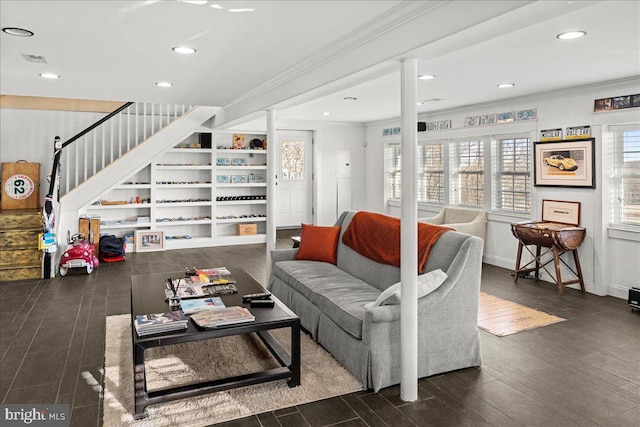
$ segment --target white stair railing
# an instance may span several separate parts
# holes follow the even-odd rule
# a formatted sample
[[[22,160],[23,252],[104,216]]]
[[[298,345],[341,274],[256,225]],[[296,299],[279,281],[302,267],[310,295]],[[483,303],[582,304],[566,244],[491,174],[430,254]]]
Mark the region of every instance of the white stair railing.
[[[89,131],[62,150],[61,157],[61,166],[62,174],[60,182],[60,196],[64,195],[108,165],[190,110],[193,106],[145,103],[134,103],[127,108],[100,125]]]

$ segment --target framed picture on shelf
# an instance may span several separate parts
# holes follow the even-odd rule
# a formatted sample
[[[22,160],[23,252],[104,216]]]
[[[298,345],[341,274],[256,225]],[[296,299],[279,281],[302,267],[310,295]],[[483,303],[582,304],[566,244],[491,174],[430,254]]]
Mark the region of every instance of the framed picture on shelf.
[[[160,251],[164,250],[164,244],[165,240],[164,235],[164,231],[154,230],[135,230],[135,252],[141,252]]]
[[[244,149],[245,147],[245,135],[243,134],[234,134],[233,137],[233,143],[232,148],[235,149]]]
[[[235,184],[242,183],[246,183],[247,181],[247,176],[243,175],[232,175],[231,178],[231,183]]]
[[[612,110],[613,106],[613,102],[612,98],[606,98],[604,99],[598,99],[594,101],[594,112],[607,111]]]
[[[231,165],[234,166],[246,166],[247,164],[247,159],[243,158],[232,158],[231,161]]]
[[[595,188],[595,138],[589,138],[580,140],[565,140],[554,142],[535,142],[534,157],[534,186],[574,187]]]
[[[216,165],[219,166],[229,166],[231,163],[229,158],[217,158],[216,161]]]
[[[216,178],[216,183],[228,183],[230,182],[229,175],[217,175]]]
[[[266,182],[265,177],[264,175],[250,174],[249,177],[249,183],[262,183]]]

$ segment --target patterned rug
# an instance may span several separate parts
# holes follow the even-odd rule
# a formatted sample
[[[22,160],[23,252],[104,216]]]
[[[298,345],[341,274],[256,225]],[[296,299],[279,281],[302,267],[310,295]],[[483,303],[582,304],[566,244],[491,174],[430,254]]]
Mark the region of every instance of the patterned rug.
[[[133,420],[133,378],[130,315],[108,316],[106,320],[103,426],[205,426],[362,390],[362,384],[336,361],[332,356],[305,334],[301,334],[301,386],[291,388],[282,380],[148,406],[146,410],[147,418],[137,421]],[[219,338],[212,340],[148,349],[145,354],[148,390],[153,390],[176,384],[209,380],[247,372],[254,372],[279,366],[259,340],[251,335]],[[271,333],[287,351],[290,335],[289,329],[279,329]]]
[[[509,301],[481,292],[478,319],[479,328],[496,336],[501,337],[516,333],[533,329],[565,321],[565,319]]]

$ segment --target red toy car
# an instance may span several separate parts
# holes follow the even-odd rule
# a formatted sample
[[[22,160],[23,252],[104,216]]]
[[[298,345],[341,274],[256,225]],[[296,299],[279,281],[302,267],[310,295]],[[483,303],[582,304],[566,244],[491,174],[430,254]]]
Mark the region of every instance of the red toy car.
[[[98,266],[99,262],[98,258],[94,254],[95,249],[93,244],[86,242],[86,237],[84,234],[76,233],[69,239],[69,243],[60,260],[60,272],[61,276],[65,276],[67,273],[69,268],[86,268],[87,273],[91,274],[94,269]]]

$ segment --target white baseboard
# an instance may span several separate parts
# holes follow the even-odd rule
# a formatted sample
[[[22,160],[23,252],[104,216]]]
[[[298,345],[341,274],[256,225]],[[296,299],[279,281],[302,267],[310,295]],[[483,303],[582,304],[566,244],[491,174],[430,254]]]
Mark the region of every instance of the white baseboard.
[[[613,284],[609,284],[607,291],[608,295],[626,300],[628,299],[630,287],[626,286],[619,285]]]

